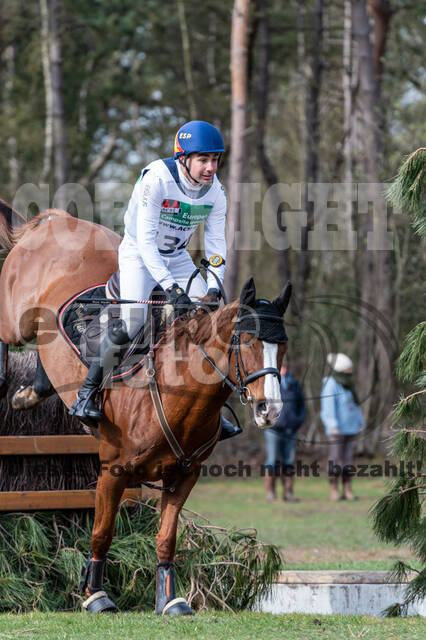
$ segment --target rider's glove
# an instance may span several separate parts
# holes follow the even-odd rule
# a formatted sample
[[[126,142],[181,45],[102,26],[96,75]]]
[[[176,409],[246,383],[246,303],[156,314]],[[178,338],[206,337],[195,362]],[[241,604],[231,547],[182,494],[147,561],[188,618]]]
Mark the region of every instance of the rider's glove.
[[[212,302],[219,302],[222,296],[222,295],[219,289],[215,288],[209,288],[207,292],[207,297],[210,298],[211,303]]]
[[[166,293],[168,297],[168,301],[172,304],[175,310],[177,316],[182,315],[188,312],[189,308],[192,303],[188,295],[182,290],[176,282],[172,286],[166,289]]]

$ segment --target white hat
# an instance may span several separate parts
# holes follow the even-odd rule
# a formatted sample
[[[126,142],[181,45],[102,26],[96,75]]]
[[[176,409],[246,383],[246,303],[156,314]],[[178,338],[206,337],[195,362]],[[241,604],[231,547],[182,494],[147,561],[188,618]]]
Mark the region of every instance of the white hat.
[[[340,373],[349,369],[353,369],[353,362],[349,357],[342,353],[334,354],[331,353],[327,355],[327,362],[336,372]]]

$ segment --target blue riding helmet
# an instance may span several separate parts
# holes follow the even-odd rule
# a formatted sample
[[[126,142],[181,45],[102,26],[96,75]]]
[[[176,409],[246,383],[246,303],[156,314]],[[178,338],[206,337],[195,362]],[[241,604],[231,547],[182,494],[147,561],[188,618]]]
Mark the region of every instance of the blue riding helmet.
[[[178,131],[175,138],[174,149],[174,160],[181,156],[187,156],[192,153],[221,153],[225,151],[224,143],[221,135],[217,129],[208,122],[195,120],[197,121],[191,121],[183,125]]]

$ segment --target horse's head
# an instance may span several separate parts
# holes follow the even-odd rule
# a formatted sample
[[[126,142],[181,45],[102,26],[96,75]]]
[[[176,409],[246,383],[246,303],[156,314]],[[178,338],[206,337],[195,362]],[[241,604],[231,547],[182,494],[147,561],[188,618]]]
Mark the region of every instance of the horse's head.
[[[235,373],[231,369],[230,374],[234,373],[238,383],[248,390],[247,396],[253,408],[254,419],[258,427],[264,428],[272,426],[281,411],[282,405],[280,386],[279,368],[284,354],[287,348],[287,338],[284,327],[283,316],[289,302],[291,294],[291,284],[287,283],[280,295],[273,302],[263,299],[256,299],[256,294],[254,281],[251,277],[244,285],[241,291],[239,309],[232,344],[235,360]]]

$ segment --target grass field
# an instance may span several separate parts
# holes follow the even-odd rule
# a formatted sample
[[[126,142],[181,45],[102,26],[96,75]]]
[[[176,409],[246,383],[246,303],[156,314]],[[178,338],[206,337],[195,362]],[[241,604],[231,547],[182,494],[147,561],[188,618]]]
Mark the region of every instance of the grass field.
[[[385,485],[382,479],[360,478],[354,482],[354,491],[360,497],[357,502],[340,501],[334,504],[328,500],[328,487],[326,478],[310,478],[296,479],[295,493],[301,499],[301,503],[288,503],[281,500],[281,487],[277,485],[279,499],[271,503],[266,502],[262,478],[243,478],[223,480],[202,480],[197,484],[185,506],[202,514],[211,520],[214,524],[242,528],[256,528],[260,539],[278,546],[282,551],[286,569],[322,569],[389,570],[398,558],[413,561],[408,549],[392,547],[379,542],[372,530],[368,512],[375,500],[384,494]]]
[[[225,639],[257,640],[262,636],[267,640],[307,640],[328,639],[337,640],[361,638],[365,640],[423,640],[425,636],[425,621],[419,618],[393,619],[380,619],[363,616],[319,616],[295,614],[291,615],[279,615],[248,613],[235,614],[223,613],[200,613],[190,618],[168,619],[158,617],[152,614],[131,613],[94,617],[87,614],[75,614],[61,613],[43,614],[16,615],[6,614],[0,615],[0,640],[20,638],[27,640],[98,640],[123,638],[123,640],[140,640],[144,638],[159,640],[191,640],[218,640]]]

